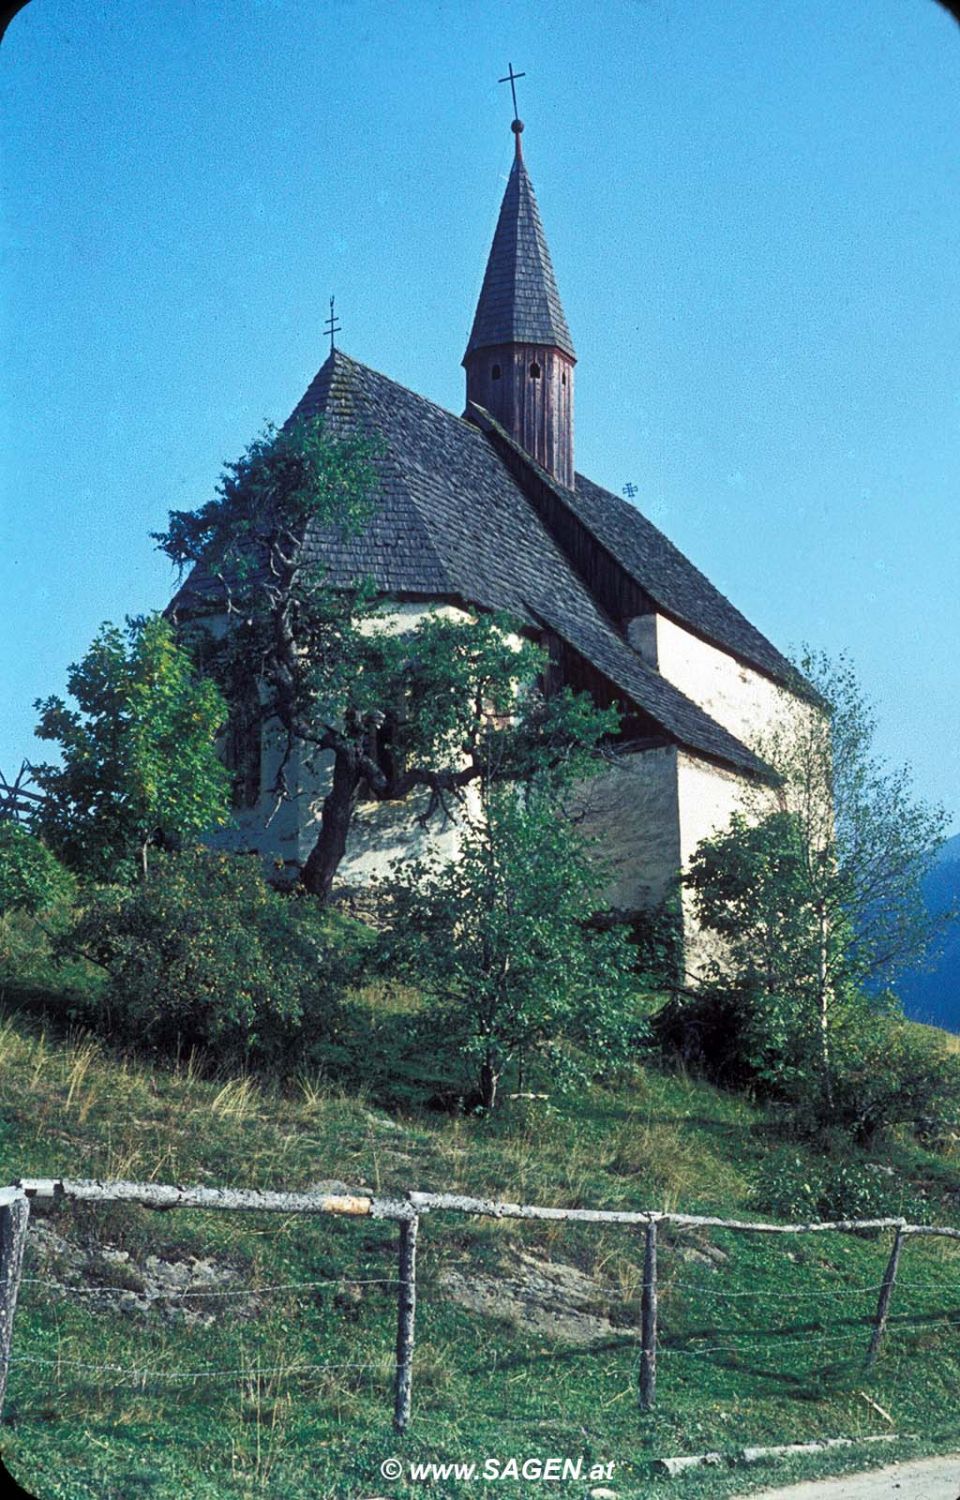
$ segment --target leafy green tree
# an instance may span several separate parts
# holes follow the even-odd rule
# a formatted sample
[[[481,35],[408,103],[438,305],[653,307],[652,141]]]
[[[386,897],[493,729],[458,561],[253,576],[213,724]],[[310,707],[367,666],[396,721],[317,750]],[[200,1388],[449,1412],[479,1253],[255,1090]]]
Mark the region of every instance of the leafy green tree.
[[[726,1075],[733,1080],[751,1077],[774,1090],[797,1092],[816,1076],[827,1098],[832,1090],[831,1051],[833,1036],[857,993],[848,969],[849,919],[841,909],[827,925],[821,923],[824,892],[821,871],[808,846],[801,821],[793,812],[779,811],[755,822],[738,813],[725,831],[699,844],[685,875],[699,926],[720,938],[723,945],[702,979],[708,1003],[728,1010],[720,1029]]]
[[[864,1015],[871,1012],[870,996],[901,967],[921,958],[935,933],[936,921],[925,909],[920,885],[945,835],[946,814],[914,798],[908,772],[887,770],[873,752],[875,722],[848,663],[808,653],[798,665],[823,706],[799,712],[786,704],[775,729],[756,747],[780,775],[779,809],[771,813],[758,792],[726,829],[698,846],[685,877],[698,923],[721,940],[720,952],[705,977],[706,996],[723,997],[732,1010],[725,1043],[731,1066],[744,1065],[765,1085],[798,1098],[814,1084],[827,1114],[838,1108],[838,1084],[855,1052],[862,1053]]]
[[[932,917],[923,899],[922,882],[944,840],[950,819],[945,809],[915,797],[909,767],[891,768],[875,752],[876,717],[859,684],[849,660],[807,650],[796,665],[823,702],[824,712],[799,716],[781,715],[778,727],[760,742],[759,751],[782,777],[784,805],[797,819],[806,860],[806,883],[824,934],[847,925],[841,952],[845,968],[856,982],[876,988],[890,983],[902,969],[920,962],[951,915]]]
[[[71,870],[97,881],[127,880],[135,871],[147,878],[149,847],[197,836],[226,821],[229,778],[217,752],[216,738],[226,719],[226,706],[213,681],[198,676],[189,653],[176,640],[172,626],[160,615],[129,623],[125,631],[105,623],[82,661],[70,667],[67,686],[78,707],[72,709],[58,696],[39,701],[38,737],[59,744],[62,763],[34,767],[34,777],[45,797],[36,816],[36,829]]]
[[[400,868],[392,893],[390,928],[383,941],[383,955],[392,972],[408,973],[439,1002],[435,1029],[456,1041],[476,1076],[480,1104],[493,1110],[501,1080],[508,1067],[540,1062],[560,1088],[583,1076],[585,1065],[623,1060],[638,1035],[631,950],[623,931],[596,931],[587,922],[601,900],[604,868],[582,835],[564,816],[555,794],[536,783],[521,793],[509,786],[494,786],[464,826],[457,858],[413,860]]]
[[[424,820],[446,819],[472,783],[524,779],[549,763],[563,766],[589,751],[617,725],[616,713],[600,714],[568,693],[547,701],[537,686],[547,670],[546,656],[505,621],[487,616],[453,619],[434,611],[408,630],[395,628],[369,582],[331,578],[318,558],[363,525],[374,501],[376,453],[364,439],[328,437],[317,418],[266,431],[221,478],[217,498],[196,512],[174,512],[157,543],[180,568],[195,567],[210,614],[227,618],[226,631],[208,630],[195,610],[193,627],[205,665],[232,704],[254,704],[253,715],[279,742],[278,768],[270,792],[277,802],[300,793],[303,773],[329,776],[314,843],[301,872],[302,883],[323,902],[329,897],[361,796],[399,803],[421,792]]]

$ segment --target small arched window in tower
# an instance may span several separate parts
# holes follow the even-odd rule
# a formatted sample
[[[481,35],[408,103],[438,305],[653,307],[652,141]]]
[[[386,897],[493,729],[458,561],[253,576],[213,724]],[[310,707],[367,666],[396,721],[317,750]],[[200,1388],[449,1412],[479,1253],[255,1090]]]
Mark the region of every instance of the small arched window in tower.
[[[530,366],[530,377],[533,379],[539,379],[541,375],[541,367],[535,360]]]
[[[566,386],[566,373],[564,370],[562,373],[562,384]]]
[[[498,381],[501,377],[501,366],[497,364],[492,365],[491,378]]]

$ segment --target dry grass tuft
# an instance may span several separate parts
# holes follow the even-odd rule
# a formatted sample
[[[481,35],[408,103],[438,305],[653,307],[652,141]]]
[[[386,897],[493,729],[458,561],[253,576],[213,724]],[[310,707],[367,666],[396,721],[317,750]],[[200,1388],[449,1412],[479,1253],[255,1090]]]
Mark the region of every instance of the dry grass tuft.
[[[238,1078],[228,1079],[219,1090],[209,1105],[210,1113],[218,1119],[243,1121],[251,1114],[259,1102],[260,1091],[251,1076],[244,1075]]]

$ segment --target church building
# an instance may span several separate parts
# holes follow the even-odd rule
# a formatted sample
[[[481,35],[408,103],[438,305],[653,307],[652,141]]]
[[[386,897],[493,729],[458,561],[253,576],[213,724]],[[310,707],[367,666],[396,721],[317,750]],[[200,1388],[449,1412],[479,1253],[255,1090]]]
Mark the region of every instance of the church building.
[[[612,868],[609,905],[627,915],[657,908],[700,840],[727,823],[747,783],[772,785],[775,779],[754,748],[766,725],[809,709],[804,685],[789,662],[634,505],[575,472],[574,389],[576,358],[522,146],[523,123],[514,119],[515,152],[465,354],[466,388],[463,414],[453,413],[334,349],[291,416],[321,416],[333,435],[359,430],[377,437],[379,489],[374,512],[361,534],[316,536],[311,542],[333,585],[371,578],[400,623],[437,608],[463,615],[476,610],[506,612],[548,649],[559,680],[621,709],[622,727],[619,762],[590,786],[588,815]],[[267,790],[272,784],[269,746],[265,743],[230,838],[235,847],[256,848],[294,870],[315,841],[315,820],[325,787],[302,778],[298,796],[277,810]],[[372,800],[361,804],[338,880],[346,887],[359,886],[427,836],[455,853],[456,831],[423,834],[411,807]],[[178,597],[178,607],[189,605],[190,580]]]

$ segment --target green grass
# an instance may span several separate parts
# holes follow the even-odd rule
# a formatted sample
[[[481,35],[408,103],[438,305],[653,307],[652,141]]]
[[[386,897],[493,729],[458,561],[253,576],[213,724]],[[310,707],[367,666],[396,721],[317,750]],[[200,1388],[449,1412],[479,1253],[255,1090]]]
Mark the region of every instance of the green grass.
[[[907,1243],[885,1351],[870,1376],[862,1366],[888,1240],[834,1235],[786,1241],[726,1234],[665,1234],[661,1256],[661,1347],[657,1412],[642,1416],[635,1401],[642,1236],[628,1229],[474,1220],[436,1213],[422,1221],[413,1428],[402,1441],[390,1432],[395,1290],[396,1229],[392,1224],[74,1205],[36,1213],[35,1221],[73,1244],[129,1253],[119,1272],[109,1257],[89,1267],[89,1281],[134,1287],[147,1258],[213,1257],[242,1297],[197,1299],[212,1322],[190,1324],[159,1313],[124,1313],[84,1295],[59,1295],[36,1281],[60,1273],[32,1248],[25,1267],[2,1437],[6,1466],[40,1500],[236,1500],[265,1495],[291,1500],[411,1495],[423,1490],[379,1478],[383,1458],[459,1460],[555,1455],[616,1464],[610,1486],[619,1496],[737,1494],[784,1477],[884,1462],[900,1453],[960,1449],[960,1253],[943,1241]],[[280,1088],[119,1058],[86,1037],[57,1035],[20,1009],[0,1029],[0,1180],[50,1174],[265,1187],[303,1187],[329,1177],[385,1194],[409,1188],[467,1191],[551,1204],[752,1214],[753,1179],[774,1140],[765,1114],[702,1083],[651,1071],[565,1099],[507,1104],[494,1120],[385,1112],[372,1098],[312,1075]],[[469,1314],[444,1294],[443,1273],[508,1274],[520,1249],[577,1266],[599,1282],[597,1309],[615,1322],[614,1333],[587,1350],[529,1334],[520,1321]],[[652,1475],[652,1460],[673,1454],[896,1430],[909,1441],[827,1456],[815,1464],[707,1471],[669,1482]],[[886,1159],[929,1198],[932,1216],[955,1221],[960,1184],[957,1164],[901,1140]],[[540,1486],[504,1481],[491,1487],[453,1482],[429,1485],[431,1496],[536,1494]],[[372,1037],[391,997],[368,994]],[[709,1242],[728,1257],[716,1271],[695,1256]],[[560,1486],[561,1494],[587,1495],[584,1482]]]

